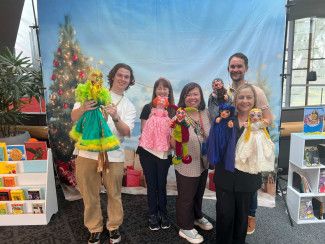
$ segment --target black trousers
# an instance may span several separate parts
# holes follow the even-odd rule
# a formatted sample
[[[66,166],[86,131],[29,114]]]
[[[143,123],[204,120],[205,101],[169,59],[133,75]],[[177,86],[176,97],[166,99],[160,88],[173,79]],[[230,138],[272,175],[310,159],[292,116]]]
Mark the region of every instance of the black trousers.
[[[246,235],[247,231],[248,219],[249,208],[253,192],[237,192],[225,191],[221,189],[217,188],[216,191],[217,202],[216,205],[216,243],[221,244],[245,244]]]
[[[143,169],[147,185],[147,195],[149,210],[149,215],[158,215],[158,213],[167,214],[167,208],[166,210],[167,200],[167,195],[166,188],[168,171],[171,164],[171,156],[167,159],[161,159],[150,153],[142,148],[139,148],[137,152],[138,152],[141,165]]]
[[[177,225],[182,229],[186,230],[190,230],[194,228],[194,220],[199,219],[203,217],[202,208],[202,202],[206,184],[208,174],[208,170],[204,170],[199,177],[187,177],[182,175],[175,170],[176,175],[176,179],[178,195],[176,199],[176,213]]]

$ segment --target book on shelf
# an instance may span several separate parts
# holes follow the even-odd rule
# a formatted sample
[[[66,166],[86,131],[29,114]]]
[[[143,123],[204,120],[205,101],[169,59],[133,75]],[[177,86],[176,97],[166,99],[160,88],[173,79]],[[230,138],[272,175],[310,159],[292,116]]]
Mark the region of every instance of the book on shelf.
[[[44,204],[42,203],[33,203],[32,205],[33,213],[36,214],[43,214],[44,212]]]
[[[28,194],[28,199],[31,200],[40,200],[41,198],[41,193],[40,188],[30,188],[30,190],[29,188],[27,192]]]
[[[300,193],[307,193],[311,192],[311,187],[308,178],[301,174],[296,172],[293,172],[292,182],[292,186],[294,189]]]
[[[1,176],[0,177],[0,187],[3,187],[3,180]]]
[[[15,190],[11,190],[10,193],[11,200],[15,201],[13,200],[20,201],[25,200],[25,195],[23,190],[21,189],[17,189]]]
[[[24,203],[11,203],[12,214],[23,214],[24,212]]]
[[[3,183],[4,187],[15,187],[16,185],[16,183],[15,176],[3,176]]]
[[[4,215],[8,213],[7,210],[7,204],[5,203],[1,203],[0,201],[0,215]]]
[[[299,215],[299,219],[303,220],[312,219],[315,217],[314,215],[312,201],[311,199],[302,198],[300,204]]]
[[[8,159],[6,145],[6,143],[2,142],[0,142],[0,161],[7,161]]]
[[[44,141],[37,141],[33,142],[26,142],[25,145],[27,160],[46,160],[47,158],[47,143]]]
[[[314,215],[315,217],[321,220],[325,219],[325,203],[324,199],[322,202],[322,200],[315,197],[313,199],[312,197],[312,202]]]
[[[325,169],[321,169],[320,171],[319,186],[319,192],[321,193],[325,193]]]
[[[304,124],[303,132],[306,133],[312,133],[319,132],[323,132],[324,108],[322,107],[305,107],[304,110],[304,116],[303,120]]]
[[[321,164],[325,165],[325,144],[318,144],[317,146],[320,162]]]
[[[19,161],[26,160],[26,155],[25,146],[23,145],[7,145],[7,150],[8,160],[11,161]]]
[[[304,150],[304,165],[308,167],[315,166],[319,166],[320,164],[320,160],[319,156],[318,147],[316,146],[306,146]]]
[[[10,190],[8,189],[0,189],[0,201],[8,201],[10,200],[10,196],[9,194]]]
[[[16,163],[2,162],[0,162],[0,174],[16,174],[17,172],[17,167]]]

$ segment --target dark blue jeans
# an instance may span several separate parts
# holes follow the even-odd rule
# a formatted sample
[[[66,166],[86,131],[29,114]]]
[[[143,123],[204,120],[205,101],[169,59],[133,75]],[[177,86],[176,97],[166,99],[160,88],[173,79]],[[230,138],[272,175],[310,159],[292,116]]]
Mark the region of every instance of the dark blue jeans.
[[[256,211],[258,206],[257,195],[257,190],[253,195],[252,193],[249,209],[249,216],[255,217]]]
[[[171,164],[171,156],[166,159],[161,159],[150,153],[143,148],[139,147],[137,151],[139,155],[140,160],[144,173],[147,185],[147,195],[149,210],[149,215],[167,214],[167,208],[166,210],[167,200],[167,195],[166,188],[168,171]]]

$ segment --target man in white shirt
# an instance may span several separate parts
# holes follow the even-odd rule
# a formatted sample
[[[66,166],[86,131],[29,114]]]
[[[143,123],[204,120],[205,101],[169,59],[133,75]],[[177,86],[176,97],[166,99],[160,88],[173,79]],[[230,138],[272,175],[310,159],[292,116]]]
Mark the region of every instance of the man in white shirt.
[[[77,150],[76,173],[77,184],[83,198],[84,206],[84,223],[90,233],[90,237],[87,243],[100,243],[100,241],[105,235],[103,225],[103,218],[100,203],[100,189],[102,182],[107,190],[108,202],[107,210],[108,216],[106,227],[110,233],[110,243],[119,243],[121,239],[119,228],[123,221],[123,208],[121,198],[121,193],[124,164],[125,157],[123,145],[124,137],[126,136],[130,137],[134,124],[136,116],[136,111],[134,106],[124,94],[127,89],[135,83],[132,68],[128,65],[120,63],[113,67],[108,76],[112,100],[112,104],[104,107],[104,112],[108,117],[107,122],[113,134],[117,136],[121,143],[120,148],[116,150],[108,152],[109,170],[108,171],[97,172],[98,158],[98,152],[94,152]],[[76,103],[71,114],[72,121],[77,121],[86,111],[95,109],[97,105],[95,101],[87,101],[83,105]]]

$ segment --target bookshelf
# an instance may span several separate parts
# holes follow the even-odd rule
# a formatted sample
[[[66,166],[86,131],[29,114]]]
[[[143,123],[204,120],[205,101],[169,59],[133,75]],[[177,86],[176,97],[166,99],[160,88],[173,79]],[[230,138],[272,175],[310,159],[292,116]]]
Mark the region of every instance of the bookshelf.
[[[17,201],[13,200],[7,201],[0,201],[0,204],[6,203],[7,207],[7,214],[0,214],[0,226],[29,225],[44,225],[48,224],[53,214],[55,214],[58,210],[56,190],[54,176],[52,154],[50,149],[48,149],[47,160],[35,160],[13,161],[5,161],[11,163],[16,164],[17,172],[16,174],[0,174],[1,177],[11,176],[15,176],[16,185],[11,187],[0,187],[2,189],[12,190],[21,189],[25,190],[25,199],[28,199],[28,188],[31,192],[34,189],[40,189],[40,199],[28,200],[21,200]],[[12,214],[12,204],[23,204],[24,213],[20,214]],[[35,207],[38,204],[43,207],[41,213],[35,213]]]
[[[323,202],[325,201],[325,193],[319,193],[319,184],[320,174],[321,170],[325,170],[325,165],[322,164],[306,166],[305,159],[305,148],[308,147],[316,146],[319,144],[325,144],[325,135],[319,135],[299,133],[292,133],[290,143],[289,166],[288,176],[287,197],[287,204],[293,220],[298,224],[325,223],[325,219],[319,219],[315,217],[307,218],[301,218],[301,214],[300,211],[304,204],[313,198],[317,198]],[[294,176],[294,172],[304,176],[308,181],[310,188],[310,192],[301,193],[300,191],[293,186]]]

